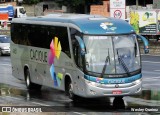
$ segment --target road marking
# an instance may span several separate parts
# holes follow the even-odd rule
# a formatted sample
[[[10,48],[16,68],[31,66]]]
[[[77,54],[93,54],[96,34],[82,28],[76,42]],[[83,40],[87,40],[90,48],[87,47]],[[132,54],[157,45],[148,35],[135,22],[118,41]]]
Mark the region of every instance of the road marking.
[[[132,97],[125,97],[125,100],[128,102],[132,102],[136,104],[138,104],[144,106],[153,106],[157,107],[160,106],[160,102],[159,104],[160,101],[158,100],[148,100],[140,98]]]
[[[24,100],[19,98],[9,96],[5,96],[12,99],[15,99],[21,101]]]
[[[82,113],[77,112],[73,112],[73,113],[81,115],[87,115]]]
[[[153,79],[149,78],[145,78],[147,79],[142,79],[144,82],[144,80],[147,81],[158,80],[154,78]]]
[[[155,55],[151,54],[140,54],[143,56],[152,56],[159,57],[160,55],[156,54],[158,55],[154,54]]]
[[[148,63],[155,63],[153,64],[157,63],[156,64],[160,63],[160,62],[156,62],[150,61],[143,61],[141,62]]]
[[[32,102],[32,103],[43,106],[52,106],[50,105],[44,104],[36,102]]]
[[[12,66],[9,64],[0,64],[0,65],[4,66],[2,65],[8,66]]]
[[[160,75],[159,77],[147,78],[143,78],[142,81],[148,81],[153,82],[151,81],[159,80],[160,79]]]
[[[160,70],[154,70],[155,72],[159,72]]]
[[[156,76],[158,77],[153,77],[147,78],[143,78],[143,80],[146,79],[160,79],[160,76]]]
[[[148,84],[142,84],[143,87],[147,86],[160,86],[160,84],[153,84],[155,83],[151,84],[152,83]],[[152,87],[148,87],[150,88]],[[160,87],[156,87],[158,88]]]

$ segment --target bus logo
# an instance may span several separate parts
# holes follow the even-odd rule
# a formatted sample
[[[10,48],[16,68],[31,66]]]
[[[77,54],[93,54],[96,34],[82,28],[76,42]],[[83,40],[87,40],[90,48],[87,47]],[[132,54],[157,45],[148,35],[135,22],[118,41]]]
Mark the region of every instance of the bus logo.
[[[103,22],[105,23],[101,23],[100,26],[102,28],[105,30],[109,30],[108,31],[110,30],[113,31],[117,29],[117,27],[112,26],[115,24],[108,22]]]
[[[54,82],[54,86],[60,86],[61,85],[61,81],[63,78],[63,74],[59,73],[58,72],[57,76],[54,70],[54,60],[55,58],[59,59],[60,57],[62,47],[61,49],[61,43],[59,42],[57,37],[55,37],[54,40],[51,41],[50,46],[50,50],[48,58],[49,65],[51,65],[50,70],[51,76]]]
[[[118,88],[120,86],[117,84],[116,83],[115,88]]]
[[[57,57],[55,58],[59,59],[61,52],[61,43],[59,42],[57,37],[55,37],[53,42],[53,39],[50,44],[50,49],[49,62],[50,66],[53,62],[54,64],[54,58]]]

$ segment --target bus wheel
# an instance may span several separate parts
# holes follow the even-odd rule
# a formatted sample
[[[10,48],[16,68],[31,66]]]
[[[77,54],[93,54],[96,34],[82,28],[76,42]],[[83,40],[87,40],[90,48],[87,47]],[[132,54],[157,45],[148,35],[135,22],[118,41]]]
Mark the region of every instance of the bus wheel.
[[[0,56],[2,56],[2,50],[0,48]]]
[[[36,90],[34,89],[39,90],[41,89],[41,85],[32,83],[30,77],[30,73],[28,69],[25,71],[25,79],[26,85],[28,90]]]
[[[71,80],[66,84],[68,84],[67,87],[67,93],[68,97],[74,101],[78,100],[77,99],[77,97],[73,92],[73,85],[71,81]]]
[[[123,96],[119,96],[121,97],[115,97],[115,99],[113,101],[113,108],[118,109],[125,109],[125,104],[123,98]]]
[[[70,99],[73,99],[74,96],[73,91],[73,86],[71,82],[70,81],[69,85],[68,89],[69,87],[68,92],[68,94]]]

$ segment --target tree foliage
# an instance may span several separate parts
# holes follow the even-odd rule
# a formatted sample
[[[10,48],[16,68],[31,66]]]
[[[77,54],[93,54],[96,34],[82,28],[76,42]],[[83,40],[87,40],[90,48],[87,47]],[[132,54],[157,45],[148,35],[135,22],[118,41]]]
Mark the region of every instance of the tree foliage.
[[[55,2],[57,2],[62,5],[75,7],[79,5],[84,5],[84,4],[89,2],[90,3],[96,3],[100,1],[103,1],[101,0],[55,0]],[[22,0],[25,2],[23,3],[30,4],[36,4],[36,3],[44,1],[45,0]],[[52,1],[53,0],[51,0],[51,1]]]
[[[25,0],[23,1],[27,4],[36,4],[44,0]]]
[[[75,7],[81,4],[84,4],[85,2],[85,0],[61,0],[63,1],[59,1],[59,4],[72,7]]]

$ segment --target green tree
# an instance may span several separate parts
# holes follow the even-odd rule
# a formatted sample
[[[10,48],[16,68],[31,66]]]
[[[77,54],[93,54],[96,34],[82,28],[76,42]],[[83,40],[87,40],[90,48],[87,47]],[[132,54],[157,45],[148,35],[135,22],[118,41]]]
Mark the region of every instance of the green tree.
[[[69,6],[73,7],[76,7],[78,5],[86,3],[85,2],[85,0],[64,0],[57,2],[61,5]]]
[[[102,1],[104,0],[62,0],[57,2],[61,5],[64,5],[72,9],[73,12],[76,12],[76,8],[77,9],[84,11],[84,13],[88,13],[90,5],[93,4],[102,4]]]
[[[43,1],[44,0],[25,0],[23,1],[27,4],[36,4]]]

